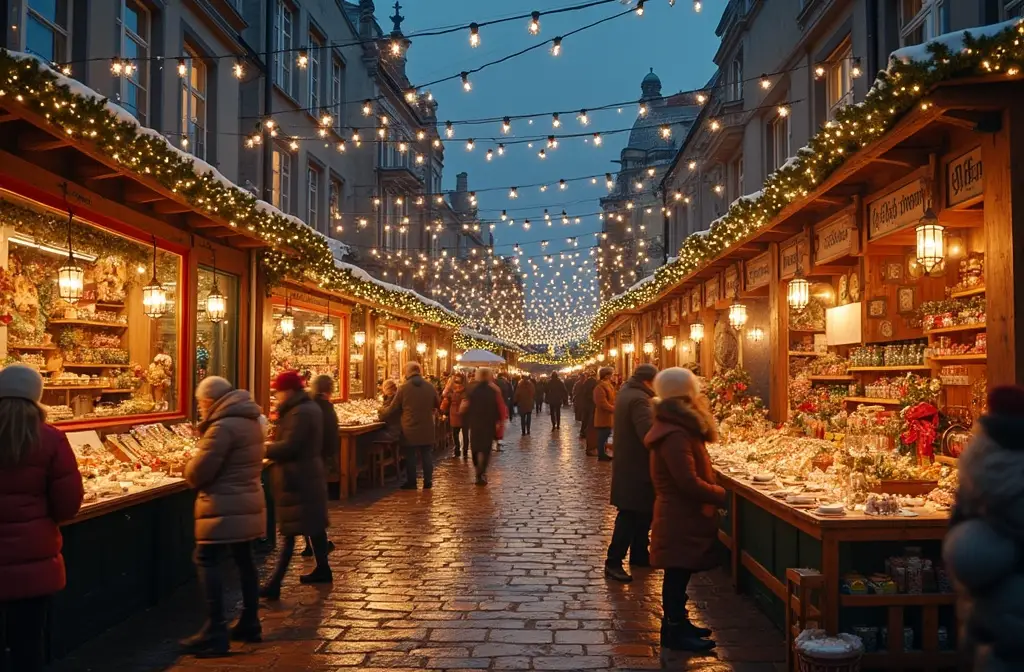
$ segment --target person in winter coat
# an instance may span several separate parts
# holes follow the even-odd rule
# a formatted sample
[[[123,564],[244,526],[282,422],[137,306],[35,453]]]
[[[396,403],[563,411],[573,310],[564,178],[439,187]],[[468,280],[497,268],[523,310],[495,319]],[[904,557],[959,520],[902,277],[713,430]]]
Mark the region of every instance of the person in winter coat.
[[[594,387],[593,396],[594,411],[593,419],[596,436],[598,461],[612,461],[611,457],[607,455],[606,448],[607,442],[612,434],[612,426],[615,407],[616,389],[612,386],[611,379],[613,371],[612,367],[602,367],[599,373],[599,383]]]
[[[535,410],[538,415],[542,412],[547,388],[548,381],[547,377],[542,376],[535,382],[535,401],[536,405]]]
[[[461,410],[461,405],[466,393],[466,383],[465,376],[460,373],[453,377],[450,384],[444,393],[441,403],[441,412],[448,414],[454,446],[454,455],[457,459],[461,454],[463,458],[468,457],[470,452],[469,433],[469,427],[464,422]]]
[[[514,396],[514,402],[520,411],[522,436],[530,434],[532,415],[535,401],[536,391],[535,382],[528,376],[523,376],[516,389]]]
[[[504,373],[499,373],[495,381],[493,378],[492,380],[501,391],[503,401],[507,408],[510,420],[515,418],[515,410],[513,400],[513,392],[511,384]]]
[[[719,564],[716,551],[719,510],[726,502],[726,490],[716,484],[711,462],[705,443],[717,441],[717,428],[706,399],[700,393],[699,379],[687,369],[675,367],[660,372],[654,379],[654,392],[661,400],[656,404],[654,424],[644,439],[650,454],[650,471],[655,493],[651,539],[650,561],[652,566],[664,570],[662,597],[664,616],[661,631],[661,647],[674,650],[707,651],[715,646],[715,641],[704,639],[712,632],[690,623],[686,607],[688,583],[693,573],[710,569]]]
[[[476,468],[476,485],[487,485],[486,473],[489,463],[493,443],[502,437],[508,413],[501,390],[494,382],[491,370],[482,366],[476,373],[477,379],[468,389],[462,404],[462,412],[470,427],[470,443],[473,454],[473,461]]]
[[[325,470],[325,476],[337,476],[340,480],[340,439],[337,413],[331,400],[334,390],[334,379],[327,375],[320,375],[313,382],[312,391],[313,399],[320,409],[324,419],[322,458]],[[305,547],[301,553],[301,557],[313,557],[313,547],[308,535],[305,539]],[[328,553],[335,550],[334,542],[327,540]]]
[[[62,538],[58,525],[74,518],[82,503],[84,491],[75,456],[64,433],[45,422],[46,412],[39,404],[43,390],[43,381],[39,373],[28,366],[13,364],[0,371],[0,628],[0,641],[5,641],[10,653],[11,669],[20,672],[37,672],[43,670],[45,655],[45,624],[50,597],[64,588],[66,583],[65,565],[61,552]],[[0,648],[0,663],[4,654]]]
[[[229,633],[232,640],[250,642],[262,641],[258,613],[259,585],[251,542],[264,536],[266,529],[266,506],[261,480],[264,436],[259,420],[261,411],[248,391],[235,389],[230,382],[221,377],[211,376],[202,380],[196,390],[201,436],[194,456],[187,464],[184,471],[185,480],[197,493],[194,507],[196,549],[195,558],[207,605],[207,621],[199,633],[181,643],[191,653],[227,654],[229,647],[229,637],[224,608],[222,562],[229,553],[237,566],[242,592],[243,608],[241,616]]]
[[[632,581],[632,576],[622,568],[628,550],[632,567],[649,567],[649,533],[655,497],[650,474],[650,456],[643,441],[653,424],[653,381],[658,372],[653,364],[640,364],[618,394],[615,401],[612,476],[610,501],[618,510],[605,564],[605,576],[623,582]]]
[[[557,372],[552,372],[550,379],[548,382],[545,394],[548,403],[552,426],[553,431],[560,428],[561,415],[562,407],[567,401],[568,396],[565,384],[559,377]]]
[[[271,469],[271,484],[279,530],[283,538],[276,567],[268,582],[260,591],[261,596],[271,600],[279,599],[282,582],[293,555],[296,536],[309,536],[312,544],[317,566],[313,571],[300,577],[300,583],[331,583],[333,578],[328,562],[328,547],[326,531],[328,525],[326,480],[322,458],[324,418],[321,410],[305,390],[302,378],[296,371],[283,371],[273,382],[279,418],[275,439],[266,446],[266,457],[273,462]]]
[[[976,433],[959,460],[959,485],[949,531],[943,540],[943,560],[955,581],[961,631],[960,644],[970,656],[974,672],[1000,672],[1024,669],[1024,522],[1024,446],[1021,441],[1024,431],[1024,388],[1016,385],[993,388],[988,397],[988,412],[978,420]]]
[[[596,389],[598,382],[593,371],[589,369],[578,385],[577,390],[574,394],[582,425],[581,428],[580,438],[587,439],[590,431],[593,427],[595,407],[594,402],[594,390]]]
[[[400,442],[405,455],[406,471],[406,482],[400,487],[413,490],[417,489],[417,468],[416,457],[419,452],[423,466],[423,489],[431,489],[433,472],[432,452],[435,440],[435,412],[441,404],[435,388],[424,380],[420,364],[416,362],[408,362],[405,367],[405,381],[400,387],[390,405],[379,412],[380,419],[385,422],[399,417],[401,426],[401,435]]]

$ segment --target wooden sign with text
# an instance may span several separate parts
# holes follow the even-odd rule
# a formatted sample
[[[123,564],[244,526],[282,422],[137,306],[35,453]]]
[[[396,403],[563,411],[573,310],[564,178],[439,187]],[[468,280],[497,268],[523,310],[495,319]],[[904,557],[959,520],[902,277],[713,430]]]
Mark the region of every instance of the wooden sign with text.
[[[780,245],[780,279],[784,280],[795,276],[798,266],[805,274],[809,268],[809,243],[806,234],[799,234]]]
[[[838,218],[814,227],[814,265],[820,265],[856,253],[858,239],[856,225],[852,214],[845,214]]]
[[[716,274],[715,276],[704,283],[704,305],[708,308],[713,308],[721,298],[721,274]]]
[[[946,207],[951,207],[984,194],[983,167],[981,155],[981,148],[977,147],[949,161],[946,166]]]
[[[699,313],[702,307],[701,287],[697,286],[690,295],[690,305],[691,307],[690,312],[695,313]]]
[[[733,264],[727,268],[724,275],[725,291],[725,298],[731,298],[738,296],[741,289],[740,284],[740,277],[739,264]]]
[[[931,195],[924,180],[918,179],[867,203],[868,235],[870,241],[917,223],[925,214],[931,203]]]
[[[770,252],[767,251],[762,254],[746,262],[745,267],[745,288],[747,292],[767,285],[771,279],[771,275]]]

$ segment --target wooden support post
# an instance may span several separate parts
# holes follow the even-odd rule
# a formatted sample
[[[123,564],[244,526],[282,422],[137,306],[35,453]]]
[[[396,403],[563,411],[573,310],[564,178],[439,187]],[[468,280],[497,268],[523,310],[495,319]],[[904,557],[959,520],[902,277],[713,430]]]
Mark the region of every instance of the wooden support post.
[[[769,360],[769,418],[776,423],[784,422],[788,415],[788,370],[789,364],[788,305],[785,299],[785,291],[782,283],[778,280],[780,268],[779,244],[774,242],[769,244],[770,272],[772,280],[769,284],[769,332],[768,336]]]
[[[700,344],[699,353],[700,375],[709,380],[714,374],[714,348],[716,309],[702,309],[699,316],[704,325],[704,337]]]

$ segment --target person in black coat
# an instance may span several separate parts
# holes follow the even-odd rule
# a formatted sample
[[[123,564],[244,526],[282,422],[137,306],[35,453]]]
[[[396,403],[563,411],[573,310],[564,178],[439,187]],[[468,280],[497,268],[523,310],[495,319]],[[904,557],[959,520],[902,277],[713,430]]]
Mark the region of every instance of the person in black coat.
[[[566,386],[559,377],[557,372],[553,372],[547,384],[545,395],[548,403],[552,426],[552,430],[560,428],[562,406],[566,403],[568,396]]]
[[[540,377],[535,384],[535,394],[536,414],[542,412],[544,402],[548,383],[548,379],[545,377]]]
[[[314,401],[320,409],[324,417],[323,434],[323,445],[322,456],[326,478],[336,477],[340,480],[340,442],[338,418],[331,399],[334,391],[334,381],[329,375],[320,375],[313,381],[312,392]],[[301,553],[302,557],[313,557],[314,553],[309,536],[305,536],[305,547]],[[328,540],[328,551],[334,551],[334,543]]]
[[[477,372],[477,380],[470,385],[461,404],[462,414],[470,429],[470,445],[476,470],[476,485],[487,485],[486,473],[493,444],[503,432],[507,412],[501,390],[493,381],[490,369],[481,367]]]
[[[579,388],[575,401],[579,410],[581,425],[580,438],[586,439],[589,431],[593,426],[595,405],[594,400],[594,391],[597,386],[598,382],[593,371],[588,369],[585,378]]]

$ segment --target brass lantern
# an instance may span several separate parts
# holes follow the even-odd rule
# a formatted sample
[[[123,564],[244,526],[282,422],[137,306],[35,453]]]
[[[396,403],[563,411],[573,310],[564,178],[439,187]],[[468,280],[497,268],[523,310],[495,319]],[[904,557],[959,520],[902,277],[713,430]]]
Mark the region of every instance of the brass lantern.
[[[916,229],[916,259],[926,273],[930,273],[945,261],[945,245],[944,228],[938,221],[937,217],[930,207],[920,221]]]
[[[428,347],[425,342],[418,342],[416,345],[416,351],[420,356],[426,353]]]
[[[283,314],[280,319],[280,326],[281,330],[284,335],[289,335],[293,333],[295,328],[295,323],[293,314],[288,303],[288,296],[286,293],[285,300],[285,309]]]
[[[618,349],[616,348],[611,348],[609,351],[609,356],[614,359],[618,356]]]
[[[643,352],[648,355],[652,354],[655,349],[654,342],[646,341],[643,346]]]
[[[700,343],[704,339],[705,329],[703,323],[698,322],[690,325],[690,339],[696,343]]]
[[[68,258],[66,262],[58,271],[58,294],[61,299],[73,304],[77,302],[82,296],[84,288],[84,270],[75,263],[72,247],[72,228],[73,214],[69,212],[68,229]]]
[[[667,350],[671,350],[675,347],[676,343],[676,339],[674,335],[667,335],[663,337],[662,342],[663,347]]]
[[[328,342],[333,340],[335,333],[335,327],[329,316],[324,319],[322,325],[322,329],[321,333],[323,338]]]
[[[365,345],[366,339],[366,335],[364,331],[356,331],[354,334],[354,342],[357,347],[361,348]]]
[[[153,274],[149,284],[143,287],[143,300],[144,314],[151,318],[156,319],[162,317],[167,311],[168,305],[166,291],[157,278],[157,249],[155,236],[153,236]]]
[[[394,349],[399,353],[405,350],[406,347],[406,343],[403,339],[399,339],[394,342]]]
[[[743,328],[747,321],[747,309],[745,305],[736,300],[729,307],[728,319],[730,324],[734,329],[738,330]]]
[[[749,330],[748,336],[753,343],[759,343],[763,341],[765,335],[763,329],[759,327],[756,327]]]
[[[635,344],[631,342],[626,342],[622,347],[623,353],[628,355],[635,353]]]
[[[790,308],[796,311],[801,311],[808,306],[810,295],[810,285],[807,279],[803,275],[799,268],[798,268],[794,278],[789,283],[787,289],[787,301]]]
[[[211,323],[219,323],[226,317],[227,305],[227,298],[220,292],[217,277],[216,259],[214,254],[213,261],[213,286],[205,302],[207,318]]]

